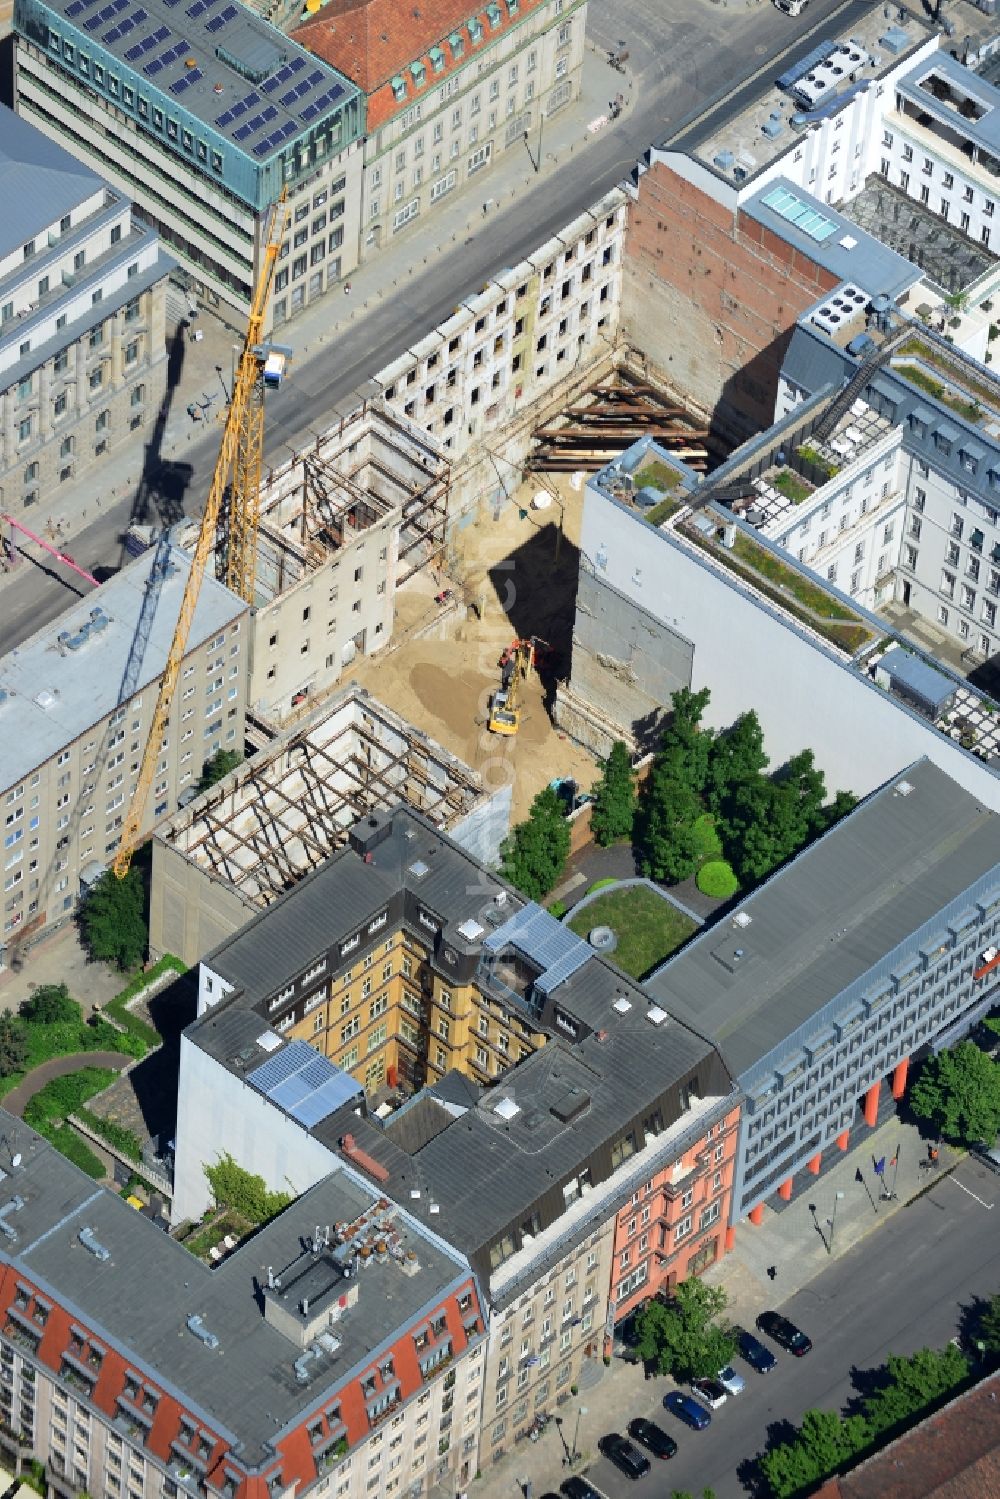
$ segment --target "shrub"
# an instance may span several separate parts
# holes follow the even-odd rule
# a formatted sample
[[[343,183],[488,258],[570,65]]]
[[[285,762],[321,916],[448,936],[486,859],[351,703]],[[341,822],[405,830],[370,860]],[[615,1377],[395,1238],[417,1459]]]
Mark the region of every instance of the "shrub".
[[[164,973],[171,971],[181,975],[188,971],[182,961],[170,954],[165,954],[148,971],[139,974],[105,1006],[105,1013],[110,1016],[129,1034],[140,1039],[151,1049],[157,1047],[162,1039],[154,1027],[128,1009],[128,1005],[150,985]]]
[[[729,863],[724,860],[718,859],[709,862],[702,866],[696,877],[696,884],[701,893],[711,898],[727,899],[737,892],[739,887],[737,879]]]
[[[81,1007],[70,995],[66,985],[62,983],[39,986],[27,999],[20,1004],[18,1012],[23,1019],[34,1023],[79,1022],[82,1017]]]
[[[717,858],[723,853],[723,847],[721,839],[715,825],[715,820],[711,814],[706,813],[696,819],[693,827],[695,848],[698,854],[705,857]]]
[[[290,1194],[269,1191],[263,1178],[244,1170],[228,1152],[214,1165],[204,1167],[217,1207],[230,1207],[252,1223],[262,1224],[285,1209],[293,1200]]]
[[[590,885],[585,893],[590,895],[603,889],[617,884],[618,880],[613,877],[606,877],[596,881]]]
[[[568,908],[565,902],[558,900],[549,904],[548,911],[554,918],[559,919],[566,915]]]
[[[85,1108],[80,1108],[75,1111],[80,1119],[95,1133],[105,1140],[114,1150],[137,1164],[141,1163],[142,1155],[141,1142],[134,1132],[112,1120],[100,1116]]]

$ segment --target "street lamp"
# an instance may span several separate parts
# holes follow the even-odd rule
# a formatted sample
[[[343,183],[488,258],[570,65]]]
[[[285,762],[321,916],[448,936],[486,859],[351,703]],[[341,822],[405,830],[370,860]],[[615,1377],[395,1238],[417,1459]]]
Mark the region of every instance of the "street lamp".
[[[837,1191],[835,1195],[832,1215],[829,1221],[830,1234],[827,1246],[827,1254],[832,1256],[837,1206],[838,1201],[843,1200],[845,1195],[843,1191]]]
[[[574,1435],[573,1445],[569,1460],[572,1463],[578,1462],[580,1457],[579,1444],[579,1435],[581,1418],[587,1414],[587,1408],[581,1405],[578,1409]]]

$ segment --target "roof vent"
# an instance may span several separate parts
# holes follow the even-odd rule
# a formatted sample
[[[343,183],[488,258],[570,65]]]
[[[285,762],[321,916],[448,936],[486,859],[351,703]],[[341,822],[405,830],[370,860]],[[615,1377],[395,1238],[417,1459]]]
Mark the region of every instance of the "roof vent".
[[[281,1046],[282,1042],[282,1037],[270,1030],[265,1032],[257,1038],[257,1046],[267,1053],[271,1053]]]
[[[897,783],[895,790],[895,794],[906,797],[915,789],[911,783],[905,779]]]
[[[623,995],[619,995],[613,1003],[613,1009],[620,1014],[624,1014],[631,1010],[632,1006],[631,1001]]]
[[[503,1120],[508,1121],[514,1118],[520,1111],[520,1107],[511,1096],[505,1095],[498,1100],[494,1107],[493,1112]]]
[[[733,925],[741,929],[748,927],[751,923],[752,919],[750,915],[744,911],[739,911],[733,917]]]
[[[78,1236],[79,1241],[99,1262],[104,1263],[110,1260],[111,1256],[110,1251],[99,1242],[92,1228],[86,1226],[79,1231]]]
[[[56,700],[56,696],[54,692],[48,689],[43,688],[34,698],[35,703],[44,710],[49,711],[55,704]]]
[[[207,1328],[202,1317],[198,1314],[192,1314],[187,1318],[186,1323],[188,1330],[192,1333],[212,1351],[219,1347],[219,1338]]]
[[[9,1241],[16,1241],[17,1233],[6,1220],[8,1214],[20,1211],[24,1206],[24,1200],[20,1195],[16,1195],[0,1211],[0,1231]]]
[[[457,930],[466,940],[475,941],[483,935],[485,930],[478,922],[471,918],[459,924]]]
[[[429,867],[427,863],[422,860],[418,860],[409,866],[408,872],[417,879],[423,878],[429,871]]]
[[[667,1012],[657,1005],[653,1005],[647,1010],[646,1019],[656,1026],[662,1025],[668,1017]]]

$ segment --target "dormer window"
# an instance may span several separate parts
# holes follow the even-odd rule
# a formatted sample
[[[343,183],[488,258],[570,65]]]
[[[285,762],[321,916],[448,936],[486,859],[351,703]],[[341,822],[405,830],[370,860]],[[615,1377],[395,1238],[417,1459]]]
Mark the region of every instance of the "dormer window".
[[[410,73],[416,87],[422,87],[426,78],[426,69],[425,64],[421,61],[416,61],[410,65]]]
[[[435,74],[442,72],[446,61],[444,52],[442,48],[435,46],[430,49],[429,55],[432,68]]]
[[[486,6],[486,14],[490,24],[491,29],[495,29],[500,25],[502,17],[500,6],[493,0]]]
[[[448,41],[451,52],[454,59],[460,58],[464,52],[464,38],[457,32],[450,35]]]
[[[478,17],[474,17],[469,21],[468,26],[470,37],[474,46],[482,40],[483,30],[481,22]]]
[[[405,79],[398,75],[391,80],[391,86],[393,91],[394,99],[398,102],[405,100],[407,91]]]

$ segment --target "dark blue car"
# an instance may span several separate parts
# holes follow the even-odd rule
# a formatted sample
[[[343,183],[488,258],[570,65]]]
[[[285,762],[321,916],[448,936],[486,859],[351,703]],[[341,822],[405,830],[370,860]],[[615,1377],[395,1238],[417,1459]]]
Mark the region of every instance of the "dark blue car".
[[[695,1430],[703,1430],[711,1424],[711,1413],[696,1400],[680,1391],[672,1391],[664,1397],[664,1407]]]
[[[776,1358],[754,1335],[743,1329],[734,1327],[732,1331],[737,1341],[737,1347],[741,1355],[755,1371],[763,1374],[773,1369],[776,1365]]]

